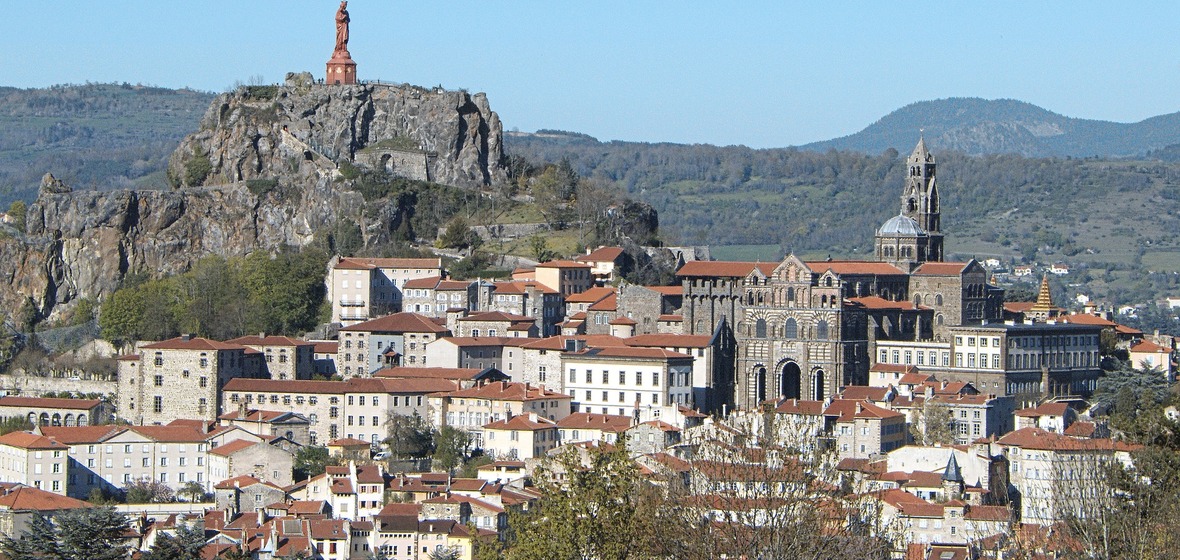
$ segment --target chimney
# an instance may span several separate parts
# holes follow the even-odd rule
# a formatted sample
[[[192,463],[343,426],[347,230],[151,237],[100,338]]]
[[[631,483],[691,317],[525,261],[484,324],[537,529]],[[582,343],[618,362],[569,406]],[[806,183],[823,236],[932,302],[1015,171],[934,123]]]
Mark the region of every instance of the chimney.
[[[266,338],[266,334],[265,331],[260,331],[262,332],[259,332],[258,336],[260,339],[264,339]]]
[[[862,403],[858,401],[855,405],[855,412],[859,414],[860,413],[862,412]]]
[[[186,333],[187,334],[182,334],[180,338],[181,338],[182,341],[190,341],[192,338],[192,334]]]

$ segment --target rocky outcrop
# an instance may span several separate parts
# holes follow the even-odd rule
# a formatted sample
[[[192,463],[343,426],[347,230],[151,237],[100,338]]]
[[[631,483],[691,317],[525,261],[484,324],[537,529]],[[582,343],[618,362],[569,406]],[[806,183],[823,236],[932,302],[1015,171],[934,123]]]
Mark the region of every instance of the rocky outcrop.
[[[178,189],[167,191],[75,191],[47,174],[36,201],[28,207],[24,234],[0,239],[0,302],[11,314],[30,299],[44,318],[59,313],[63,305],[82,297],[100,300],[116,289],[128,271],[145,271],[156,276],[185,271],[205,255],[234,256],[306,245],[318,231],[346,220],[357,222],[368,243],[381,243],[408,215],[397,200],[364,200],[338,169],[359,151],[381,147],[430,154],[434,182],[473,187],[495,184],[505,178],[499,166],[501,125],[482,94],[386,85],[315,85],[295,78],[285,86],[246,87],[217,97],[195,133],[187,137],[169,160],[169,175]]]
[[[490,110],[485,94],[384,84],[333,85],[311,84],[300,74],[291,74],[284,86],[248,86],[216,97],[200,124],[200,130],[186,138],[170,160],[169,173],[178,187],[286,176],[299,159],[323,158],[336,164],[370,160],[356,157],[364,151],[383,150],[420,153],[430,163],[427,177],[431,181],[459,186],[478,187],[500,183],[506,179],[500,164],[502,153],[502,126],[497,114]],[[306,149],[294,154],[282,149],[283,136],[290,134],[290,143],[301,143]],[[209,171],[200,181],[194,180],[201,165],[192,163],[197,157],[209,160]]]

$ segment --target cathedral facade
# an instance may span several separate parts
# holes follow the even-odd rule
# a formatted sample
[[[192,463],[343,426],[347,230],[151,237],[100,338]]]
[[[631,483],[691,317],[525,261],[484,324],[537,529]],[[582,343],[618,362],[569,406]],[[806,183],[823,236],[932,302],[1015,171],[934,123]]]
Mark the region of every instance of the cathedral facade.
[[[887,220],[875,234],[875,261],[804,261],[791,254],[779,263],[692,261],[678,271],[684,294],[682,313],[686,332],[697,334],[727,333],[736,342],[733,394],[724,396],[730,405],[748,409],[771,399],[790,398],[822,400],[833,396],[845,385],[866,385],[876,340],[944,341],[950,327],[1001,319],[1003,291],[987,284],[987,272],[976,262],[944,262],[935,161],[921,140],[906,162],[908,171],[902,193],[900,214]]]

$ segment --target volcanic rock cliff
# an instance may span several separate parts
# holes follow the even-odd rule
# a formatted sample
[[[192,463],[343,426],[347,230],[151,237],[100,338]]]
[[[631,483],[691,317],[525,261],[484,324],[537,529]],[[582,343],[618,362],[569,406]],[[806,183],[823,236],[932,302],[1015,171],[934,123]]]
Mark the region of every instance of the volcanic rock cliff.
[[[317,231],[346,219],[357,222],[366,238],[377,241],[397,228],[406,213],[396,200],[364,200],[340,170],[382,166],[391,174],[473,188],[495,184],[504,179],[501,160],[501,124],[482,94],[386,85],[322,85],[312,83],[308,75],[292,75],[285,86],[246,87],[217,97],[195,133],[185,139],[170,159],[169,174],[175,188],[169,191],[74,191],[47,175],[35,202],[29,206],[24,231],[0,240],[0,302],[11,315],[30,299],[42,317],[51,317],[76,298],[102,299],[116,289],[127,271],[146,271],[154,276],[183,271],[204,255],[233,256],[308,244]]]

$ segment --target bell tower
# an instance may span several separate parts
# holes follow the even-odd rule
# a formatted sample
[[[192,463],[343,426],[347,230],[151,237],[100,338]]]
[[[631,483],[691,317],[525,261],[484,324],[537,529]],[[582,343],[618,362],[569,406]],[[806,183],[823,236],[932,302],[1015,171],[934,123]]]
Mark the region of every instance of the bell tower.
[[[907,159],[907,173],[901,198],[901,215],[913,219],[929,236],[926,261],[942,261],[944,257],[943,250],[943,236],[940,229],[940,205],[936,182],[936,161],[927,149],[922,136],[913,152]]]

